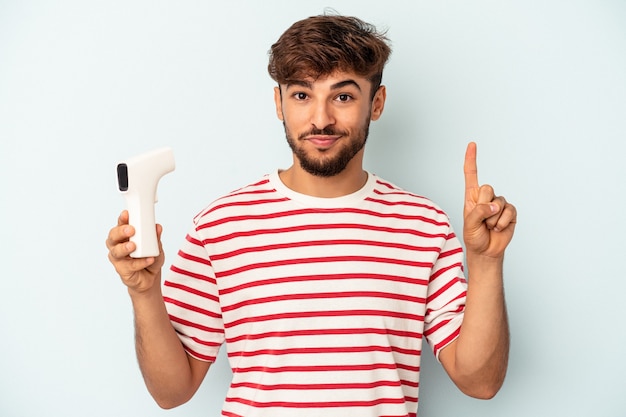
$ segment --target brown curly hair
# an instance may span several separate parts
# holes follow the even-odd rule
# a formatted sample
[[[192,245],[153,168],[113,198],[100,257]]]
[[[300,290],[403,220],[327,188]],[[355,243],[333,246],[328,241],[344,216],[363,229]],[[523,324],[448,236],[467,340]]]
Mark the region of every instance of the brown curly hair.
[[[320,15],[310,17],[295,23],[283,33],[276,43],[270,48],[268,71],[271,77],[279,84],[287,84],[293,81],[300,81],[309,77],[314,79],[331,74],[336,71],[353,72],[368,79],[372,84],[372,95],[377,91],[382,81],[383,69],[391,53],[391,47],[385,32],[379,32],[374,26],[354,17],[334,15]]]

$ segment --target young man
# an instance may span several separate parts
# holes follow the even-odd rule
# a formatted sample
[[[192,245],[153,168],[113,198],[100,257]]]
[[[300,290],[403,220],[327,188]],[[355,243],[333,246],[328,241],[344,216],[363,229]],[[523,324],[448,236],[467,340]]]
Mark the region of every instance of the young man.
[[[506,372],[509,342],[502,276],[504,250],[513,236],[517,211],[487,185],[478,185],[475,144],[468,145],[465,164],[466,193],[464,213],[464,236],[470,285],[464,280],[462,248],[444,212],[431,201],[403,190],[363,169],[362,159],[370,121],[378,119],[383,112],[387,90],[380,83],[390,49],[384,36],[357,18],[318,15],[293,24],[271,48],[269,73],[279,83],[275,90],[275,106],[293,153],[293,165],[216,200],[198,215],[165,280],[161,285],[162,252],[157,258],[130,259],[134,246],[128,239],[134,232],[124,211],[108,237],[109,258],[129,290],[135,313],[137,355],[147,387],[160,406],[170,409],[191,399],[225,341],[234,377],[221,413],[225,416],[417,416],[420,358],[425,338],[453,381],[464,393],[479,398],[490,398],[499,390]]]

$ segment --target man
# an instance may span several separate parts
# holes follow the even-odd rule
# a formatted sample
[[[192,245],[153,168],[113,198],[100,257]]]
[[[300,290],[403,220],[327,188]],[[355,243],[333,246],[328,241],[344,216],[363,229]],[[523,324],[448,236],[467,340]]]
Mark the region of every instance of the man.
[[[506,372],[509,342],[502,276],[504,250],[512,238],[516,220],[516,208],[477,180],[475,143],[468,146],[465,163],[464,235],[469,284],[464,280],[462,248],[444,212],[429,200],[403,190],[363,169],[362,159],[370,121],[382,116],[387,90],[381,85],[382,71],[390,53],[386,38],[371,26],[355,18],[339,16],[316,16],[294,23],[271,48],[269,72],[276,82],[275,105],[293,153],[293,165],[218,199],[195,217],[193,226],[172,265],[167,279],[161,284],[162,252],[157,258],[131,259],[134,244],[127,239],[134,233],[125,210],[108,236],[109,257],[127,287],[134,307],[137,357],[148,389],[160,406],[168,408],[184,403],[194,395],[225,340],[234,377],[221,414],[228,416],[417,416],[420,356],[425,337],[452,380],[464,393],[479,398],[491,398],[500,389]]]

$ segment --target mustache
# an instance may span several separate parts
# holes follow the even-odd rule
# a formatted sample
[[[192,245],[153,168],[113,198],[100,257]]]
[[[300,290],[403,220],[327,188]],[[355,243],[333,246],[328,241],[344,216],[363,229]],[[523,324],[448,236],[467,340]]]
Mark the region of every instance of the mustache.
[[[349,132],[338,130],[332,127],[326,127],[322,129],[316,129],[314,128],[307,132],[303,133],[298,136],[298,139],[304,139],[309,136],[323,135],[328,136],[349,136]]]

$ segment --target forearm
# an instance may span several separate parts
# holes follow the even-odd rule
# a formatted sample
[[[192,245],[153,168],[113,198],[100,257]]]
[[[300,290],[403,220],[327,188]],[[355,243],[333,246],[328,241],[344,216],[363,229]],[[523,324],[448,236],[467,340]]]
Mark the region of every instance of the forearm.
[[[481,398],[490,398],[497,393],[504,380],[508,363],[509,343],[509,330],[504,295],[502,274],[503,264],[502,259],[485,258],[468,255],[468,287],[465,312],[462,326],[453,351],[453,371],[455,383],[468,395]]]
[[[136,352],[140,368],[148,390],[159,405],[164,408],[171,408],[188,401],[197,389],[188,357],[169,319],[160,289],[157,284],[154,289],[138,294],[129,291],[134,308]]]

